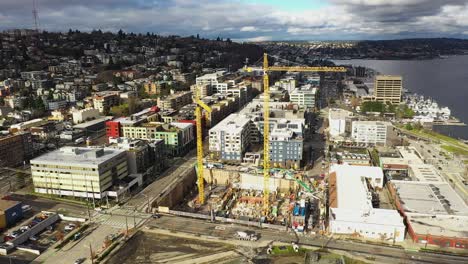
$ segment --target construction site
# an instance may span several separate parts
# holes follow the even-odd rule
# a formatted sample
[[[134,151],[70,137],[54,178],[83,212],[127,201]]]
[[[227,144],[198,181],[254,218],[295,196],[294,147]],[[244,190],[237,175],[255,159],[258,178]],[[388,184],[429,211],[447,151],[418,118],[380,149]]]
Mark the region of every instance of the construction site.
[[[204,178],[206,185],[205,192],[206,200],[204,204],[198,203],[198,194],[187,201],[182,209],[204,214],[213,214],[222,217],[287,226],[299,232],[307,230],[324,230],[323,222],[325,215],[324,199],[323,192],[326,184],[320,179],[305,179],[302,173],[290,170],[272,169],[269,185],[269,196],[268,201],[270,205],[268,212],[264,212],[264,186],[263,171],[260,169],[226,165],[219,168],[205,169]]]
[[[269,71],[314,72],[341,72],[345,70],[339,67],[292,67],[268,66],[268,57],[265,53],[263,64],[263,93],[239,113],[233,114],[220,123],[217,127],[211,128],[209,135],[209,153],[204,152],[201,126],[204,113],[208,113],[212,110],[199,99],[199,92],[195,93],[197,125],[197,192],[192,192],[175,209],[187,212],[259,223],[265,223],[284,226],[299,232],[321,232],[325,229],[326,203],[325,191],[326,185],[322,175],[308,176],[302,171],[300,163],[304,150],[303,146],[311,129],[305,120],[308,111],[314,111],[307,107],[301,109],[290,102],[271,101],[268,75]],[[280,161],[275,156],[283,157],[283,153],[275,154],[282,150],[287,158]],[[224,137],[226,133],[231,135],[216,142],[215,137]],[[240,142],[239,147],[233,145]],[[250,152],[253,148],[258,152]]]

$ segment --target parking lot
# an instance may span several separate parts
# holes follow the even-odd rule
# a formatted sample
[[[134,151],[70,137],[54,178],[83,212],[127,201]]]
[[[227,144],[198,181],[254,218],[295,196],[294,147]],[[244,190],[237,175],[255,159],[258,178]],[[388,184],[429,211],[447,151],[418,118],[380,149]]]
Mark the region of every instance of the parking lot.
[[[79,227],[82,223],[62,220],[58,220],[38,233],[32,236],[25,242],[18,245],[18,247],[37,250],[42,253],[56,243],[64,239],[66,235]],[[40,213],[19,223],[14,227],[7,230],[3,233],[3,242],[13,240],[47,219],[54,214],[48,214]],[[16,249],[7,256],[0,258],[0,262],[9,261],[5,263],[9,263],[11,257],[13,263],[22,263],[23,260],[27,263],[38,256],[18,249]],[[81,239],[82,234],[80,232],[78,236],[72,238],[72,240],[76,240]]]

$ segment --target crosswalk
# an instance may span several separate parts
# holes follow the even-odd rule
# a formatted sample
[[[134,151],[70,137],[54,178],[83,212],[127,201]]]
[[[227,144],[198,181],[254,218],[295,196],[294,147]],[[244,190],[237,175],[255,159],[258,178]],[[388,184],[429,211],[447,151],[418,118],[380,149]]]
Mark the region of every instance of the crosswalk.
[[[106,225],[116,228],[122,229],[127,228],[132,228],[139,225],[141,223],[151,217],[151,214],[142,213],[129,208],[120,208],[113,210],[101,215],[99,223]]]

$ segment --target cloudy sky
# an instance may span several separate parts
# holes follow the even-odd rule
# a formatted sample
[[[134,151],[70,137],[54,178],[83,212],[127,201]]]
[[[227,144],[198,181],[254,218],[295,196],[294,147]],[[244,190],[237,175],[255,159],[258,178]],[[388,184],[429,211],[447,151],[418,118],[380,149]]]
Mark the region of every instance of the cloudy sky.
[[[451,37],[468,38],[468,0],[36,0],[39,17],[40,28],[49,31],[66,31],[70,28],[86,31],[97,29],[115,31],[122,29],[127,32],[153,32],[161,34],[194,35],[198,33],[203,37],[214,38],[218,36],[239,40],[338,40],[361,39],[386,39],[420,37]],[[0,0],[0,30],[14,28],[32,28],[34,24],[32,13],[32,0]]]

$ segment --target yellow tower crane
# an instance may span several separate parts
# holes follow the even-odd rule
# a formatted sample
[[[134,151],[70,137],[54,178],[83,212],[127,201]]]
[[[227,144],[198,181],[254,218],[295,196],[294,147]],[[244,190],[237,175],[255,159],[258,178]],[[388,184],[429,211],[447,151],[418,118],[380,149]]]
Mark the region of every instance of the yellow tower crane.
[[[270,113],[269,108],[270,99],[269,88],[269,79],[268,72],[272,72],[274,71],[279,72],[283,71],[302,72],[346,72],[346,67],[317,67],[295,66],[269,66],[268,59],[268,54],[264,52],[263,61],[263,74],[264,96],[264,124],[263,139],[264,145],[263,152],[264,150],[263,167],[264,184],[263,195],[264,193],[263,202],[263,213],[266,217],[268,214],[270,205],[269,204],[270,201],[269,196],[270,163],[269,136],[269,117]],[[247,71],[251,71],[251,68],[247,68]]]
[[[195,100],[196,106],[195,110],[196,122],[197,158],[197,180],[198,190],[199,194],[198,201],[200,205],[204,204],[205,195],[204,194],[203,159],[204,155],[203,145],[202,116],[202,107],[206,112],[210,113],[212,112],[211,108],[202,101],[200,100],[199,93],[199,86],[195,90]]]

